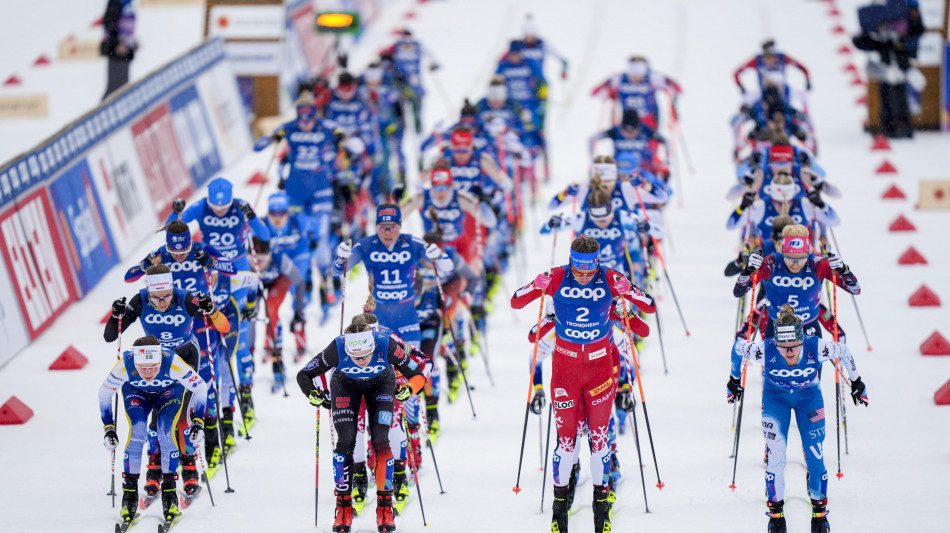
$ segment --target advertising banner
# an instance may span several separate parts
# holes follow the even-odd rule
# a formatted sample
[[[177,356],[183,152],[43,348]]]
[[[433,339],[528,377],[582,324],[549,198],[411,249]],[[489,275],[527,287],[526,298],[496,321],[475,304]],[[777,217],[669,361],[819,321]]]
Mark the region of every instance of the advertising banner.
[[[138,121],[133,123],[131,129],[137,152],[145,174],[155,210],[163,221],[171,211],[171,205],[176,197],[188,198],[195,189],[194,184],[184,163],[179,149],[179,145],[172,122],[168,104],[161,104]]]
[[[86,160],[89,164],[105,217],[120,258],[127,258],[132,251],[140,245],[142,240],[155,231],[159,226],[142,168],[136,156],[135,146],[129,129],[124,127],[88,153]]]
[[[0,351],[0,365],[2,365],[30,342],[30,338],[28,334],[21,314],[17,296],[11,281],[11,276],[4,261],[0,261],[0,346],[4,347]]]
[[[217,146],[222,159],[222,167],[226,167],[240,158],[250,148],[252,140],[248,126],[247,109],[242,99],[238,84],[228,62],[220,62],[212,68],[210,72],[197,80],[196,85],[200,96],[205,105],[214,132]]]
[[[222,163],[215,144],[214,135],[195,86],[190,85],[172,97],[169,101],[174,126],[184,161],[190,172],[196,187],[200,187],[222,168]]]
[[[49,192],[55,206],[55,217],[58,222],[66,245],[67,257],[79,284],[80,295],[87,294],[119,259],[108,228],[105,223],[103,211],[95,191],[90,169],[86,160],[82,159],[74,166],[66,171],[49,186]]]
[[[54,219],[45,188],[39,188],[18,202],[18,209],[9,209],[0,216],[0,243],[8,273],[17,291],[17,299],[31,340],[36,338],[76,297],[76,291]]]

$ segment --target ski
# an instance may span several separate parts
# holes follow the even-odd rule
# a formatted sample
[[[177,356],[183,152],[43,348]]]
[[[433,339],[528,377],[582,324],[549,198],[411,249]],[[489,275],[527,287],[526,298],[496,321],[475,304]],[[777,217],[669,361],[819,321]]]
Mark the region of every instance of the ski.
[[[396,500],[394,495],[393,502],[393,510],[395,516],[400,516],[407,505],[412,499],[411,494],[404,499],[400,501]]]
[[[192,505],[195,500],[199,497],[202,492],[203,488],[200,484],[197,489],[193,494],[182,493],[181,498],[181,509],[186,509]]]
[[[140,498],[139,503],[139,510],[145,510],[153,503],[158,499],[159,492],[155,492],[154,494],[150,494],[146,493],[146,496]]]
[[[171,519],[165,519],[162,524],[158,525],[157,533],[166,533],[176,524],[181,520],[181,514],[175,516]]]
[[[137,522],[141,515],[140,513],[136,512],[130,520],[115,524],[115,533],[122,533],[126,532],[129,528]]]

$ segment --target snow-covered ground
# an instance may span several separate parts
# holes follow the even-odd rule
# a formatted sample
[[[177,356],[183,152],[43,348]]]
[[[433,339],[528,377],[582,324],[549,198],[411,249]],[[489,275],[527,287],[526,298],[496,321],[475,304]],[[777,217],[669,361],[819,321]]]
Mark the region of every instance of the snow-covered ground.
[[[820,142],[820,161],[845,196],[833,202],[844,222],[836,231],[843,256],[860,279],[863,292],[858,301],[874,350],[867,352],[850,298],[841,297],[839,312],[870,394],[870,408],[848,408],[850,454],[842,456],[843,478],[837,480],[833,421],[825,445],[831,523],[835,531],[946,531],[949,515],[943,506],[950,495],[950,411],[935,406],[931,394],[950,377],[950,359],[921,357],[917,345],[936,328],[950,334],[944,308],[910,309],[905,300],[922,282],[949,299],[947,213],[915,212],[916,180],[942,176],[950,161],[950,141],[941,134],[920,134],[912,141],[895,142],[886,157],[901,171],[895,180],[911,198],[904,201],[881,201],[880,194],[892,180],[873,175],[884,155],[869,152],[870,140],[860,129],[865,111],[853,103],[859,93],[841,69],[849,58],[835,53],[846,38],[832,35],[829,3],[803,0],[651,1],[482,0],[478,2],[444,1],[418,4],[394,1],[351,57],[357,68],[391,38],[388,32],[410,8],[417,14],[409,23],[444,64],[437,79],[428,79],[427,124],[449,117],[434,82],[442,83],[455,114],[463,96],[479,97],[507,40],[518,35],[522,14],[533,12],[543,35],[571,60],[571,78],[563,83],[553,70],[549,130],[553,181],[544,196],[587,173],[587,137],[600,127],[601,104],[588,96],[590,89],[638,53],[648,56],[653,67],[676,78],[686,90],[679,107],[696,174],[681,171],[683,206],[674,201],[668,209],[666,259],[692,334],[686,338],[666,286],[658,287],[669,374],[664,376],[657,339],[648,338],[641,362],[657,457],[665,488],[659,492],[647,447],[643,451],[651,513],[645,514],[631,435],[622,436],[619,452],[624,475],[613,517],[613,531],[765,531],[762,448],[757,411],[761,380],[753,371],[743,426],[735,493],[729,490],[732,409],[724,400],[736,303],[721,268],[734,254],[737,238],[723,228],[731,205],[723,196],[733,181],[729,119],[740,101],[730,73],[769,37],[813,70],[812,112]],[[35,343],[0,370],[0,396],[16,395],[36,412],[27,425],[0,427],[0,489],[5,531],[106,531],[118,513],[109,504],[109,454],[102,449],[95,391],[115,358],[115,346],[103,343],[99,321],[113,299],[134,289],[121,281],[123,265],[69,311]],[[473,420],[464,397],[442,408],[443,434],[436,446],[445,494],[441,496],[428,454],[420,480],[430,532],[548,531],[551,494],[549,479],[544,513],[539,513],[541,480],[537,416],[530,419],[520,496],[514,493],[530,346],[525,338],[537,310],[509,311],[503,294],[488,321],[495,388],[490,387],[481,360],[472,361],[471,378],[477,419]],[[313,408],[293,390],[289,398],[267,394],[267,370],[255,397],[260,420],[249,443],[241,442],[229,466],[234,494],[223,494],[224,476],[214,478],[216,508],[205,495],[185,513],[181,531],[313,531]],[[808,531],[809,506],[799,442],[792,428],[786,473],[789,531]],[[551,237],[528,239],[527,273],[509,272],[505,284],[510,291],[549,265]],[[329,427],[323,424],[319,531],[329,531],[332,518]],[[89,356],[90,364],[81,371],[52,373],[45,367],[70,343]],[[577,488],[581,509],[571,515],[572,531],[591,530],[590,481]],[[267,153],[250,156],[224,174],[239,184],[266,164]],[[311,349],[320,349],[335,333],[335,320],[320,329],[315,309],[307,322]],[[926,267],[898,267],[897,256],[913,243],[931,263]],[[397,522],[400,531],[424,531],[416,501]],[[915,234],[889,234],[886,227],[900,211],[919,227]],[[353,310],[367,295],[364,281],[348,283],[347,309]],[[841,24],[854,31],[856,1],[840,0]],[[376,531],[371,504],[353,531]],[[154,528],[161,511],[151,508],[136,528]],[[829,414],[835,395],[830,378],[824,389]],[[81,90],[94,94],[102,88],[98,76]],[[559,261],[567,254],[566,238],[557,243]],[[142,255],[160,243],[157,237],[141,246]],[[239,186],[240,196],[252,197],[257,191]],[[534,227],[546,214],[528,218]]]

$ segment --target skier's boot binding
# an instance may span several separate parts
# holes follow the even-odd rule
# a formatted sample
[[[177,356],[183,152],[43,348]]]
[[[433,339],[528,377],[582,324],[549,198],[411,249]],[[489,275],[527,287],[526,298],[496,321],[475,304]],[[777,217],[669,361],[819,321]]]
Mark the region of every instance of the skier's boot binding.
[[[336,499],[335,520],[331,530],[337,533],[349,533],[352,525],[353,517],[353,511],[351,497],[349,493],[345,492],[335,491]]]
[[[368,482],[366,466],[365,462],[353,463],[353,490],[352,497],[354,502],[361,503],[365,500],[368,487]]]
[[[162,480],[162,496],[163,514],[166,521],[174,520],[177,516],[181,514],[179,506],[176,483],[177,474],[171,473],[164,473]]]
[[[827,498],[820,500],[812,499],[812,509],[811,532],[814,533],[828,533],[831,531],[829,523],[827,519],[828,510],[827,507]]]
[[[784,516],[784,500],[775,502],[769,501],[768,504],[768,512],[766,513],[770,518],[768,528],[768,533],[787,533],[785,517]]]
[[[395,463],[393,478],[393,492],[397,501],[402,502],[408,497],[410,492],[406,472],[406,461],[401,461],[397,460]]]
[[[133,474],[123,473],[123,494],[120,515],[124,522],[131,522],[134,518],[136,514],[138,506],[138,486],[139,474]]]
[[[609,489],[607,486],[594,486],[593,499],[592,505],[594,517],[594,533],[609,533],[611,530],[610,517],[610,502],[608,501]]]
[[[377,527],[379,533],[391,533],[395,531],[394,516],[392,504],[393,491],[389,490],[377,491]]]
[[[553,513],[552,518],[551,529],[552,533],[567,533],[567,528],[569,504],[568,500],[569,486],[554,486],[554,502],[552,506]]]

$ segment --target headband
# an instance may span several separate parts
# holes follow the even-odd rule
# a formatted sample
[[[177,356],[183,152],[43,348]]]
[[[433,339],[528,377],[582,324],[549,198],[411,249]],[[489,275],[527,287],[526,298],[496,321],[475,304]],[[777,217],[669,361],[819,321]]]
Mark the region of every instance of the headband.
[[[611,216],[612,212],[612,207],[610,203],[602,206],[589,206],[588,211],[589,215],[592,220],[602,220],[607,218]]]
[[[140,366],[146,366],[156,364],[160,364],[162,361],[162,349],[160,345],[133,346],[133,360],[135,365]]]
[[[182,254],[190,252],[192,244],[190,232],[176,233],[166,231],[166,248],[169,252]]]
[[[366,331],[362,332],[345,334],[343,341],[346,354],[352,357],[362,357],[372,353],[375,348],[375,340],[372,331]]]
[[[401,225],[401,210],[392,206],[382,206],[377,209],[376,220],[377,225],[381,223],[393,222]]]
[[[805,237],[795,236],[783,236],[782,249],[782,254],[788,254],[809,253],[809,248],[808,241]]]
[[[586,271],[595,270],[598,266],[598,252],[583,253],[572,249],[570,252],[570,263],[571,267],[579,270]]]
[[[149,292],[160,292],[174,289],[173,276],[169,271],[168,273],[146,275],[145,280],[148,293]]]
[[[617,165],[613,163],[593,163],[593,170],[595,174],[599,175],[602,182],[609,183],[615,182],[617,178]]]
[[[802,341],[804,336],[803,331],[803,325],[801,322],[794,324],[777,325],[774,327],[775,333],[775,338],[777,342],[787,342]]]

